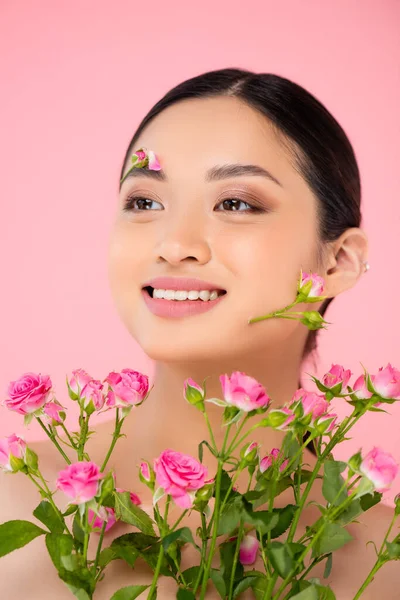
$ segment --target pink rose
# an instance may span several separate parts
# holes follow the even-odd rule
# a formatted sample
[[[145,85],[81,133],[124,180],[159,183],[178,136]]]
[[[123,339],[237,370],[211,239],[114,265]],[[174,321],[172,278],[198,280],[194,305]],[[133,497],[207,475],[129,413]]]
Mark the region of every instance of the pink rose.
[[[365,375],[363,374],[358,377],[353,386],[353,391],[357,398],[361,400],[368,399],[372,397],[372,393],[368,390],[366,382]],[[374,374],[370,376],[372,383],[375,378]],[[375,405],[378,406],[380,402]]]
[[[239,549],[239,560],[242,565],[250,565],[255,563],[257,557],[259,546],[259,542],[257,538],[251,535],[247,534],[242,538]]]
[[[99,467],[94,463],[90,461],[79,461],[68,466],[62,471],[59,474],[56,484],[57,489],[61,490],[68,496],[73,499],[73,504],[79,504],[87,502],[95,497],[98,492],[99,482],[103,475],[100,471]]]
[[[23,415],[33,413],[40,409],[47,401],[52,387],[52,383],[49,376],[27,372],[16,381],[10,381],[7,392],[9,397],[4,401],[4,405],[9,409]]]
[[[114,509],[110,507],[105,507],[101,506],[103,507],[99,507],[99,516],[91,509],[88,510],[88,519],[91,524],[93,531],[97,532],[101,532],[104,521],[108,522],[105,528],[105,532],[108,532],[115,524],[117,520]],[[131,492],[130,495],[131,502],[136,505],[140,505],[141,503],[140,499],[135,493]],[[127,491],[121,488],[116,488],[116,492],[122,493]]]
[[[234,371],[229,378],[227,374],[219,376],[223,392],[225,402],[242,410],[248,412],[260,408],[266,409],[269,405],[271,400],[267,394],[263,386],[255,379],[239,371]]]
[[[106,397],[106,405],[110,408],[116,407],[127,408],[142,402],[148,393],[149,385],[148,377],[142,373],[126,368],[121,371],[121,373],[112,372],[103,380],[108,383],[110,388]]]
[[[81,397],[84,409],[90,412],[94,412],[96,410],[101,410],[103,407],[105,402],[105,398],[102,391],[104,386],[101,382],[97,380],[92,379],[88,381],[82,390]]]
[[[189,493],[195,491],[204,486],[207,473],[207,468],[190,455],[180,453],[170,449],[167,449],[162,452],[158,459],[154,460],[154,468],[157,484],[164,489],[165,493],[171,496],[176,504],[182,508],[191,508],[193,504],[194,494]]]
[[[91,381],[92,377],[83,369],[80,368],[72,371],[73,374],[69,381],[69,386],[74,393],[78,396],[87,383]]]
[[[55,425],[63,423],[66,417],[65,408],[55,401],[51,401],[44,405],[43,410],[44,415],[47,417],[47,422]]]
[[[315,298],[319,297],[323,294],[324,290],[324,279],[316,273],[308,274],[303,273],[302,276],[298,291],[299,293],[306,294],[308,298]]]
[[[400,399],[400,370],[395,368],[389,363],[385,368],[381,367],[375,376],[373,382],[373,386],[379,396],[386,399]]]
[[[350,369],[345,370],[343,366],[336,364],[332,364],[331,369],[324,375],[323,379],[323,383],[327,388],[332,388],[340,383],[342,384],[339,389],[338,393],[341,393],[341,390],[346,387],[351,377],[352,373]]]
[[[110,507],[105,507],[101,506],[99,509],[99,515],[97,515],[92,509],[88,509],[88,521],[91,526],[93,531],[97,533],[101,532],[102,527],[104,522],[106,522],[105,532],[109,531],[113,527],[117,521],[114,509]]]
[[[263,474],[267,469],[271,467],[273,463],[277,460],[280,454],[279,448],[273,448],[264,458],[260,460],[259,470]],[[285,459],[280,466],[279,469],[281,472],[285,470],[286,467],[289,462],[289,459]]]
[[[0,440],[0,467],[5,471],[13,472],[10,462],[12,456],[19,459],[24,459],[26,448],[26,444],[25,440],[21,437],[15,434],[10,435]]]
[[[333,413],[327,413],[317,418],[314,422],[315,427],[317,427],[320,432],[327,433],[331,432],[336,426],[337,415]]]
[[[389,489],[398,472],[399,467],[392,455],[374,446],[373,449],[365,456],[360,465],[360,472],[366,476],[374,485],[377,492],[382,493]]]
[[[299,388],[295,393],[292,398],[292,402],[300,401],[303,407],[304,416],[311,414],[311,423],[318,417],[326,413],[329,408],[329,403],[323,395],[318,394],[314,392],[309,392],[302,388]]]

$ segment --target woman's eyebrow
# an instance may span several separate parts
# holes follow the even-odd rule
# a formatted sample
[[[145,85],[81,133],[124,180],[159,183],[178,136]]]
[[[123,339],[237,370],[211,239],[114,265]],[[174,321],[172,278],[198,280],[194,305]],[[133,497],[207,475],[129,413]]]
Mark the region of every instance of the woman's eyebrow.
[[[207,182],[219,181],[228,178],[244,176],[246,175],[259,176],[269,179],[281,187],[283,187],[282,183],[266,169],[258,165],[234,163],[220,166],[215,166],[208,170],[205,178]],[[128,179],[134,177],[143,177],[153,179],[159,181],[167,182],[168,180],[166,173],[162,170],[151,170],[146,168],[144,169],[132,169],[125,179]]]

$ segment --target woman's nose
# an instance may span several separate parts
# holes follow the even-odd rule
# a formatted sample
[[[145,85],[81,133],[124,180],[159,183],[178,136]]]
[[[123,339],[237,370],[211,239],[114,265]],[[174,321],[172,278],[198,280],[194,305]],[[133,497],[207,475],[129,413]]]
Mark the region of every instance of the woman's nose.
[[[156,246],[155,251],[158,260],[164,260],[172,264],[178,264],[186,259],[195,260],[203,265],[211,259],[211,250],[204,226],[201,219],[187,216],[179,219],[179,222],[172,223],[164,229],[160,236],[159,242]]]

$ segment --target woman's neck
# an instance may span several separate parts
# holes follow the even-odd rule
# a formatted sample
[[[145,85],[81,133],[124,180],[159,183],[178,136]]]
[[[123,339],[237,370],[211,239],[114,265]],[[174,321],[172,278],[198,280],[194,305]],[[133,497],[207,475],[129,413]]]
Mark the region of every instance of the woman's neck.
[[[210,438],[204,417],[198,409],[188,403],[183,397],[184,381],[190,377],[201,386],[206,376],[206,398],[223,398],[219,377],[223,373],[230,375],[234,370],[239,370],[254,378],[262,384],[271,398],[271,407],[278,407],[289,401],[298,387],[301,365],[301,352],[292,349],[289,353],[286,346],[285,352],[280,352],[276,349],[271,357],[255,356],[244,359],[239,357],[231,361],[205,364],[198,362],[185,364],[157,363],[152,389],[148,399],[129,416],[124,425],[124,431],[135,446],[140,448],[141,457],[151,460],[160,454],[164,449],[169,448],[197,456],[198,445],[202,440]],[[251,433],[248,440],[262,442],[262,453],[268,453],[272,447],[279,447],[286,433],[268,428],[260,428]],[[223,408],[206,402],[207,412],[217,445],[221,447],[226,428],[221,427]],[[257,422],[249,420],[249,426]]]

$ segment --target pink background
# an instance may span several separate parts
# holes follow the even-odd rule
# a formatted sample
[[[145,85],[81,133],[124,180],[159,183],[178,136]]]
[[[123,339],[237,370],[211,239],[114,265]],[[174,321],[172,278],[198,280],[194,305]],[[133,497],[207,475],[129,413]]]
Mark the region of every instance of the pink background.
[[[0,114],[1,213],[0,246],[2,286],[0,379],[1,397],[5,397],[7,384],[27,371],[49,373],[61,402],[68,402],[64,376],[80,366],[96,378],[103,379],[109,371],[131,367],[153,376],[152,364],[128,334],[120,322],[109,293],[106,268],[108,235],[115,208],[120,166],[127,145],[141,118],[166,91],[182,80],[208,70],[236,66],[260,72],[271,72],[290,78],[316,95],[339,120],[353,143],[362,175],[364,227],[369,236],[371,270],[352,290],[335,299],[326,316],[333,325],[320,335],[319,377],[335,362],[350,368],[356,376],[362,372],[361,361],[371,373],[390,362],[400,369],[398,299],[398,251],[400,170],[399,165],[400,107],[400,4],[399,0],[264,1],[250,3],[216,0],[141,3],[118,0],[52,1],[0,0],[1,109]],[[354,440],[342,444],[336,451],[337,458],[345,458],[362,446],[367,452],[375,443],[393,454],[400,464],[398,437],[400,408],[394,405],[388,407],[390,414],[370,413],[353,431]],[[24,430],[21,418],[0,406],[0,436],[21,432],[29,440],[41,439],[42,432],[36,422]],[[400,475],[392,491],[384,497],[388,503],[400,489]],[[70,408],[70,428],[74,428],[75,405]],[[336,401],[336,407],[341,417],[349,411]]]

